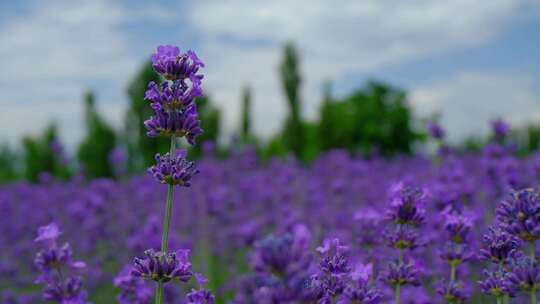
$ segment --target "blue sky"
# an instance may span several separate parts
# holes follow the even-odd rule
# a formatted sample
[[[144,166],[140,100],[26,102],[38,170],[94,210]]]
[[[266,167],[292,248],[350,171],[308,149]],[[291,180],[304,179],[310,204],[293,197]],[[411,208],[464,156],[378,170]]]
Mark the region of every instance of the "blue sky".
[[[486,132],[489,120],[502,116],[516,125],[540,121],[540,4],[535,0],[449,1],[417,0],[413,1],[347,0],[336,2],[321,0],[288,1],[284,0],[256,1],[246,0],[202,1],[117,1],[95,0],[82,1],[50,0],[0,1],[0,113],[0,139],[16,145],[23,134],[38,134],[48,122],[55,120],[60,124],[62,139],[73,148],[84,133],[81,121],[83,92],[87,89],[96,91],[99,109],[114,126],[120,128],[127,105],[125,86],[158,44],[174,44],[195,50],[207,64],[205,88],[224,113],[224,128],[229,135],[236,130],[241,87],[249,84],[254,90],[254,124],[257,133],[267,137],[278,129],[286,111],[277,71],[283,43],[294,40],[301,54],[303,112],[308,119],[316,119],[323,83],[331,79],[335,95],[344,95],[359,87],[368,79],[374,78],[400,86],[409,92],[410,102],[418,117],[428,117],[434,113],[442,113],[442,122],[454,139]]]

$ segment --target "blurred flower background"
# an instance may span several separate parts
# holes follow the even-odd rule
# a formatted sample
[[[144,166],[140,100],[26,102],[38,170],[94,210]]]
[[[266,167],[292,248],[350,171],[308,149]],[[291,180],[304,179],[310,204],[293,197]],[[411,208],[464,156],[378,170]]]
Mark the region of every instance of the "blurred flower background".
[[[154,287],[130,276],[129,262],[149,248],[159,250],[165,186],[153,183],[146,169],[155,164],[155,154],[169,150],[169,139],[149,138],[143,122],[151,116],[150,100],[144,100],[149,81],[163,82],[149,60],[158,45],[177,44],[183,53],[193,49],[204,63],[203,97],[195,98],[203,132],[192,146],[180,143],[201,173],[189,181],[193,187],[176,191],[171,238],[173,250],[189,249],[195,278],[182,287],[165,289],[167,303],[197,303],[213,292],[218,303],[312,303],[316,301],[390,303],[398,292],[404,303],[483,303],[489,299],[523,301],[521,273],[511,273],[509,264],[525,271],[539,270],[534,256],[526,261],[517,251],[530,254],[525,245],[536,246],[536,222],[514,222],[520,207],[534,220],[540,205],[536,191],[511,192],[537,186],[540,179],[540,2],[531,0],[457,1],[181,1],[107,1],[23,0],[0,2],[0,217],[0,248],[0,300],[4,303],[39,303],[41,282],[49,281],[47,262],[33,263],[37,250],[63,250],[65,267],[74,271],[69,289],[95,303],[150,303]],[[55,227],[54,244],[35,244],[38,227]],[[540,281],[526,288],[531,294],[540,289]],[[530,198],[519,200],[516,195],[534,192]],[[160,177],[167,168],[154,169],[153,174]],[[186,300],[179,295],[197,287]]]

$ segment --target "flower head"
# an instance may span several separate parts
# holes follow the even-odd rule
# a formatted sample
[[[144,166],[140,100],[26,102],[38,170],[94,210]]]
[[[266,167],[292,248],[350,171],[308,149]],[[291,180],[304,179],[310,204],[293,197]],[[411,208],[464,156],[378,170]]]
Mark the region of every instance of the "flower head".
[[[437,123],[435,122],[429,122],[427,125],[427,129],[429,133],[434,139],[441,140],[445,138],[446,134],[445,130]]]
[[[182,250],[171,253],[156,252],[152,249],[150,249],[145,251],[146,258],[135,258],[131,275],[163,283],[173,280],[178,280],[184,282],[189,281],[192,275],[191,264],[188,259],[189,250]]]
[[[420,286],[419,273],[415,264],[411,263],[403,263],[391,262],[385,270],[381,273],[380,280],[393,287],[400,285],[400,286],[407,285]]]
[[[204,63],[200,60],[194,52],[190,50],[186,53],[180,53],[180,49],[178,47],[170,45],[162,45],[157,48],[157,52],[153,54],[151,58],[153,67],[155,71],[163,75],[167,80],[185,79],[192,75],[196,75],[200,67],[204,67]]]
[[[425,211],[423,208],[425,201],[425,191],[419,188],[409,187],[406,186],[402,183],[397,183],[391,190],[391,206],[387,211],[387,216],[392,220],[399,224],[421,225],[425,219]]]
[[[505,295],[514,296],[515,291],[512,285],[508,280],[508,273],[504,271],[491,271],[485,270],[484,275],[485,279],[478,282],[480,286],[482,293],[487,295],[491,295],[497,297],[501,297]]]
[[[538,290],[540,287],[540,268],[536,262],[525,256],[520,257],[511,259],[509,265],[510,272],[509,273],[507,279],[508,282],[514,289],[526,292],[533,290]]]
[[[493,132],[497,138],[501,139],[505,137],[509,134],[510,130],[510,125],[501,119],[498,119],[492,122],[492,128]]]
[[[196,137],[200,135],[203,131],[200,126],[200,122],[195,104],[191,104],[184,109],[170,112],[163,109],[155,110],[155,115],[146,120],[144,124],[147,130],[147,136],[152,137],[165,136],[169,137],[174,134],[177,137],[185,137],[190,145],[194,145]]]
[[[488,232],[488,233],[483,236],[484,248],[480,249],[479,256],[482,260],[490,261],[495,264],[506,263],[508,258],[513,251],[517,250],[520,246],[520,239],[508,233],[499,227],[491,227]]]
[[[194,275],[199,286],[199,290],[192,289],[192,290],[187,296],[187,304],[215,304],[215,298],[213,294],[209,291],[205,289],[205,284],[207,283],[207,279],[201,274],[197,273]]]
[[[464,290],[462,282],[450,281],[448,282],[443,282],[437,289],[437,293],[444,297],[444,298],[448,303],[457,304],[462,303],[466,303],[469,296]]]
[[[501,226],[509,233],[519,237],[525,241],[531,242],[540,239],[540,194],[538,189],[533,189],[529,188],[523,190],[513,191],[508,199],[504,200],[498,207],[496,212],[497,218],[501,223]]]
[[[185,158],[186,154],[185,150],[181,151],[177,151],[176,156],[172,158],[169,153],[162,155],[156,154],[156,160],[157,164],[149,168],[148,170],[154,177],[158,181],[163,184],[177,185],[186,187],[190,187],[192,177],[200,171],[196,168],[194,162],[189,161]]]

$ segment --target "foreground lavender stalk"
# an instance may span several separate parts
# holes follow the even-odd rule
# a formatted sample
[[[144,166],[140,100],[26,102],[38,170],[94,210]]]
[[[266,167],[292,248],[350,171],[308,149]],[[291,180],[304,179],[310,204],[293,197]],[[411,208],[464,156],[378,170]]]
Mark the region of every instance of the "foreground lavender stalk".
[[[382,273],[381,280],[394,289],[395,304],[401,304],[401,288],[405,285],[419,285],[419,273],[413,263],[405,263],[404,254],[406,249],[413,250],[420,246],[419,238],[416,229],[425,222],[425,211],[423,207],[425,199],[425,194],[422,189],[407,187],[400,183],[391,188],[391,205],[387,212],[388,219],[391,221],[385,234],[386,241],[389,247],[399,249],[399,257],[397,262],[391,262],[386,270]]]
[[[35,260],[35,264],[41,273],[35,282],[44,285],[42,296],[44,300],[64,304],[87,304],[87,294],[83,287],[82,279],[76,274],[78,270],[85,267],[85,263],[78,261],[73,261],[71,247],[67,243],[58,247],[57,240],[61,233],[58,227],[54,222],[50,224],[39,228],[38,233],[38,237],[34,240],[43,244],[44,249],[37,253]]]
[[[157,52],[152,56],[152,61],[155,71],[161,74],[166,80],[160,87],[154,82],[149,83],[145,99],[151,101],[151,106],[155,115],[144,122],[149,137],[165,136],[170,138],[171,143],[169,153],[162,155],[156,155],[157,164],[149,168],[149,172],[162,184],[167,184],[167,192],[166,209],[163,223],[161,251],[157,253],[151,250],[147,250],[145,259],[135,259],[134,275],[156,281],[155,304],[163,304],[163,284],[173,279],[186,282],[191,278],[191,265],[187,259],[187,252],[183,251],[177,260],[177,253],[168,253],[168,247],[169,233],[173,202],[174,186],[190,187],[192,176],[198,173],[193,162],[187,161],[185,151],[177,152],[176,143],[178,137],[185,137],[189,144],[194,145],[196,137],[202,133],[194,99],[202,95],[201,83],[202,75],[197,74],[199,68],[205,66],[192,50],[184,54],[176,46],[158,46]]]

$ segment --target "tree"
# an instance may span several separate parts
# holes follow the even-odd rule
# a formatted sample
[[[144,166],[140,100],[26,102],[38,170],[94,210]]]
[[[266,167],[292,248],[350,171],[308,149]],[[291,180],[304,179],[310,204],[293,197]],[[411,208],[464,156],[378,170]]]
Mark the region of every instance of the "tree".
[[[413,142],[419,139],[419,135],[412,131],[412,115],[406,101],[406,93],[401,90],[379,82],[371,81],[363,88],[357,91],[341,100],[333,100],[328,94],[320,109],[319,140],[322,151],[337,148],[349,149],[351,152],[359,150],[365,153],[377,151],[387,155],[398,153],[410,153]]]
[[[243,91],[242,98],[242,106],[241,125],[240,136],[242,143],[249,143],[251,136],[251,92],[250,88],[246,86]]]
[[[281,64],[280,68],[281,82],[287,99],[289,110],[289,114],[285,123],[284,138],[289,149],[293,151],[297,158],[301,158],[304,141],[303,132],[302,119],[301,121],[299,90],[301,82],[301,78],[299,74],[298,57],[296,50],[293,44],[290,43],[285,46],[284,53],[284,58]]]
[[[196,145],[192,148],[189,154],[196,158],[202,156],[202,147],[204,143],[209,142],[216,144],[219,137],[220,132],[221,118],[221,114],[218,108],[212,104],[211,100],[208,96],[204,96],[196,99],[196,103],[198,108],[199,116],[201,123],[201,128],[203,129],[203,133],[197,137],[196,141]]]
[[[44,130],[43,135],[36,137],[27,136],[23,137],[24,162],[25,178],[30,181],[37,182],[41,173],[48,173],[52,175],[66,178],[70,175],[65,163],[61,160],[62,156],[54,152],[53,145],[54,143],[58,142],[57,129],[56,124],[52,123]]]
[[[113,170],[109,161],[109,156],[116,145],[116,135],[114,131],[99,114],[96,109],[95,102],[95,95],[91,92],[85,93],[85,113],[86,135],[79,147],[77,155],[80,164],[86,172],[87,177],[91,178],[106,177],[113,177]]]

